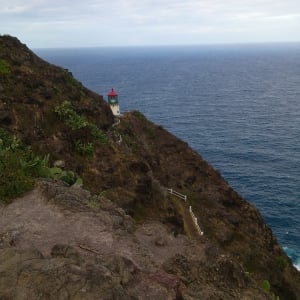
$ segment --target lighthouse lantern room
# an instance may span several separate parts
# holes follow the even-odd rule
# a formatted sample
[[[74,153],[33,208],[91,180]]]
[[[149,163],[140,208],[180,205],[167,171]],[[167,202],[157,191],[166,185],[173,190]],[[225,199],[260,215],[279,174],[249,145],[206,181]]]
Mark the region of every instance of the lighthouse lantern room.
[[[114,116],[120,116],[120,111],[118,99],[118,95],[116,91],[112,88],[110,92],[108,94],[108,102],[112,111],[112,112]]]

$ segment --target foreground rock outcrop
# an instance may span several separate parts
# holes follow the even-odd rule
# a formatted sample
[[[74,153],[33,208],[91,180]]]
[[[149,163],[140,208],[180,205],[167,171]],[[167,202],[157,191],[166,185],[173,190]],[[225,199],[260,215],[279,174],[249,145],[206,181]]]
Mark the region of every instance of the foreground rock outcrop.
[[[35,153],[42,156],[49,155],[50,164],[72,171],[82,178],[85,190],[75,186],[69,187],[58,181],[40,179],[33,191],[7,205],[1,205],[0,232],[0,299],[271,299],[277,296],[286,300],[300,299],[300,276],[255,207],[248,203],[229,186],[219,173],[186,144],[159,126],[149,121],[140,112],[131,112],[122,116],[120,123],[115,123],[111,111],[102,97],[86,89],[68,71],[49,64],[39,58],[15,38],[0,35],[0,127],[16,136]],[[200,236],[191,223],[189,209],[190,204],[205,235]],[[171,188],[187,196],[187,203],[168,194],[167,188]]]
[[[2,207],[0,225],[2,233],[0,245],[0,293],[1,299],[82,299],[267,299],[265,292],[257,287],[255,282],[229,254],[212,255],[213,244],[206,240],[191,240],[184,235],[174,236],[162,223],[155,221],[149,221],[138,227],[132,218],[106,198],[93,196],[89,192],[76,187],[66,187],[64,184],[52,181],[40,181],[35,189],[22,198],[15,200],[12,204]]]

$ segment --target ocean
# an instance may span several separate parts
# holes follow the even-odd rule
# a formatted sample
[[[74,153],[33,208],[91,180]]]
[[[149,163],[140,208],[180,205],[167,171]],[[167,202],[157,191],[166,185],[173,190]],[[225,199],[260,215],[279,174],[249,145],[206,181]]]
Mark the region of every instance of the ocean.
[[[88,88],[106,97],[107,92],[113,87],[118,91],[121,111],[139,110],[155,123],[159,124],[186,142],[216,168],[219,170],[228,183],[248,201],[256,206],[286,252],[290,257],[296,267],[300,270],[300,79],[300,43],[284,44],[220,45],[211,46],[94,48],[60,49],[35,49],[36,53],[47,61],[67,69]]]

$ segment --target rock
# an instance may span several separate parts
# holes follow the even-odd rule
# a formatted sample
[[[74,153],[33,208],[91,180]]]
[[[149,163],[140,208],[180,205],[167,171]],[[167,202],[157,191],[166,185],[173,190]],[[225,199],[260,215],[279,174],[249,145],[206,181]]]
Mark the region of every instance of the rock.
[[[64,168],[65,166],[65,161],[63,160],[56,160],[53,164],[54,167]]]
[[[63,258],[69,258],[75,261],[75,262],[79,262],[80,255],[79,254],[72,246],[60,244],[55,244],[51,250],[51,257],[56,258],[60,257]]]
[[[167,245],[167,241],[162,237],[157,237],[154,242],[156,246],[162,247],[166,245]]]

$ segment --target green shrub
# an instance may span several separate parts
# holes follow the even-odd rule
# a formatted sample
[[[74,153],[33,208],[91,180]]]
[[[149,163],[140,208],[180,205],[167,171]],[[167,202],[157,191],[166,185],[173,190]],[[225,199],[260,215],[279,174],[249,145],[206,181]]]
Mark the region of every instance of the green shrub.
[[[69,185],[73,185],[76,181],[76,176],[74,172],[70,171],[63,171],[62,174],[59,179],[63,181]]]
[[[99,200],[98,202],[96,199],[90,198],[92,199],[89,199],[86,205],[86,206],[92,210],[96,210],[95,211],[99,210],[100,206]]]
[[[87,120],[84,116],[80,116],[74,109],[70,101],[64,101],[63,103],[55,107],[55,111],[59,116],[60,117],[65,120],[66,124],[73,130],[85,128],[88,128],[90,135],[95,139],[99,141],[103,144],[107,143],[108,141],[107,137],[105,135],[101,129],[95,124]],[[85,144],[80,142],[80,143],[77,148],[77,151],[79,146],[80,151],[77,152],[83,152],[83,154],[87,152],[90,152],[91,148],[91,143],[89,143]],[[87,147],[90,149],[83,149]],[[77,143],[76,141],[75,144]]]
[[[6,202],[10,202],[12,198],[19,196],[25,192],[31,189],[34,183],[33,177],[30,172],[29,164],[31,163],[31,149],[22,147],[19,140],[15,137],[11,135],[6,131],[0,128],[0,200]]]
[[[145,115],[140,112],[141,111],[133,111],[132,114],[139,119],[145,121],[143,120],[147,120],[146,119]]]
[[[70,171],[65,171],[57,167],[49,168],[49,155],[42,157],[35,155],[29,147],[24,147],[17,138],[0,127],[0,200],[8,204],[13,198],[17,197],[30,190],[33,186],[36,178],[40,177],[58,179],[62,180],[70,185],[75,184],[82,186],[82,181],[80,177],[76,176],[74,172]]]
[[[264,291],[269,292],[270,292],[271,286],[268,280],[264,280],[261,284],[261,288],[262,287]]]
[[[137,145],[133,138],[130,135],[124,134],[123,133],[122,137],[128,147],[135,151],[137,147]]]
[[[71,85],[72,84],[74,86],[76,86],[78,88],[82,87],[82,85],[79,81],[75,79],[72,73],[73,72],[71,72],[67,69],[64,70],[66,75],[67,75],[67,79]]]
[[[155,132],[154,128],[149,125],[148,125],[144,127],[145,132],[147,133],[149,137],[153,139],[154,137],[155,139]]]
[[[26,167],[31,175],[34,177],[46,177],[44,178],[50,177],[51,173],[50,174],[49,161],[49,155],[45,155],[43,158],[35,155],[30,151],[30,156],[27,162],[26,163]]]
[[[8,63],[5,60],[1,59],[0,60],[0,75],[1,75],[5,77],[9,75],[10,73],[10,67]]]
[[[83,155],[90,155],[90,156],[94,154],[94,147],[93,143],[83,143],[79,141],[76,141],[75,144],[75,151],[80,154]]]
[[[276,259],[277,262],[281,270],[284,270],[285,269],[287,265],[287,261],[286,261],[285,257],[281,256],[277,256]]]
[[[88,126],[90,130],[92,136],[96,139],[102,143],[107,143],[108,141],[107,137],[106,136],[101,129],[98,128],[95,124],[91,123],[89,123]]]
[[[76,185],[82,186],[83,183],[81,178],[74,173],[74,172],[69,170],[65,171],[58,167],[51,167],[53,168],[48,168],[48,175],[47,177],[49,178],[61,180],[63,181],[69,185],[78,184]]]
[[[70,101],[64,101],[62,104],[55,107],[55,111],[59,116],[65,120],[67,125],[71,127],[71,129],[75,130],[76,129],[80,129],[85,127],[89,124],[87,120],[83,117],[81,116],[74,110]]]

